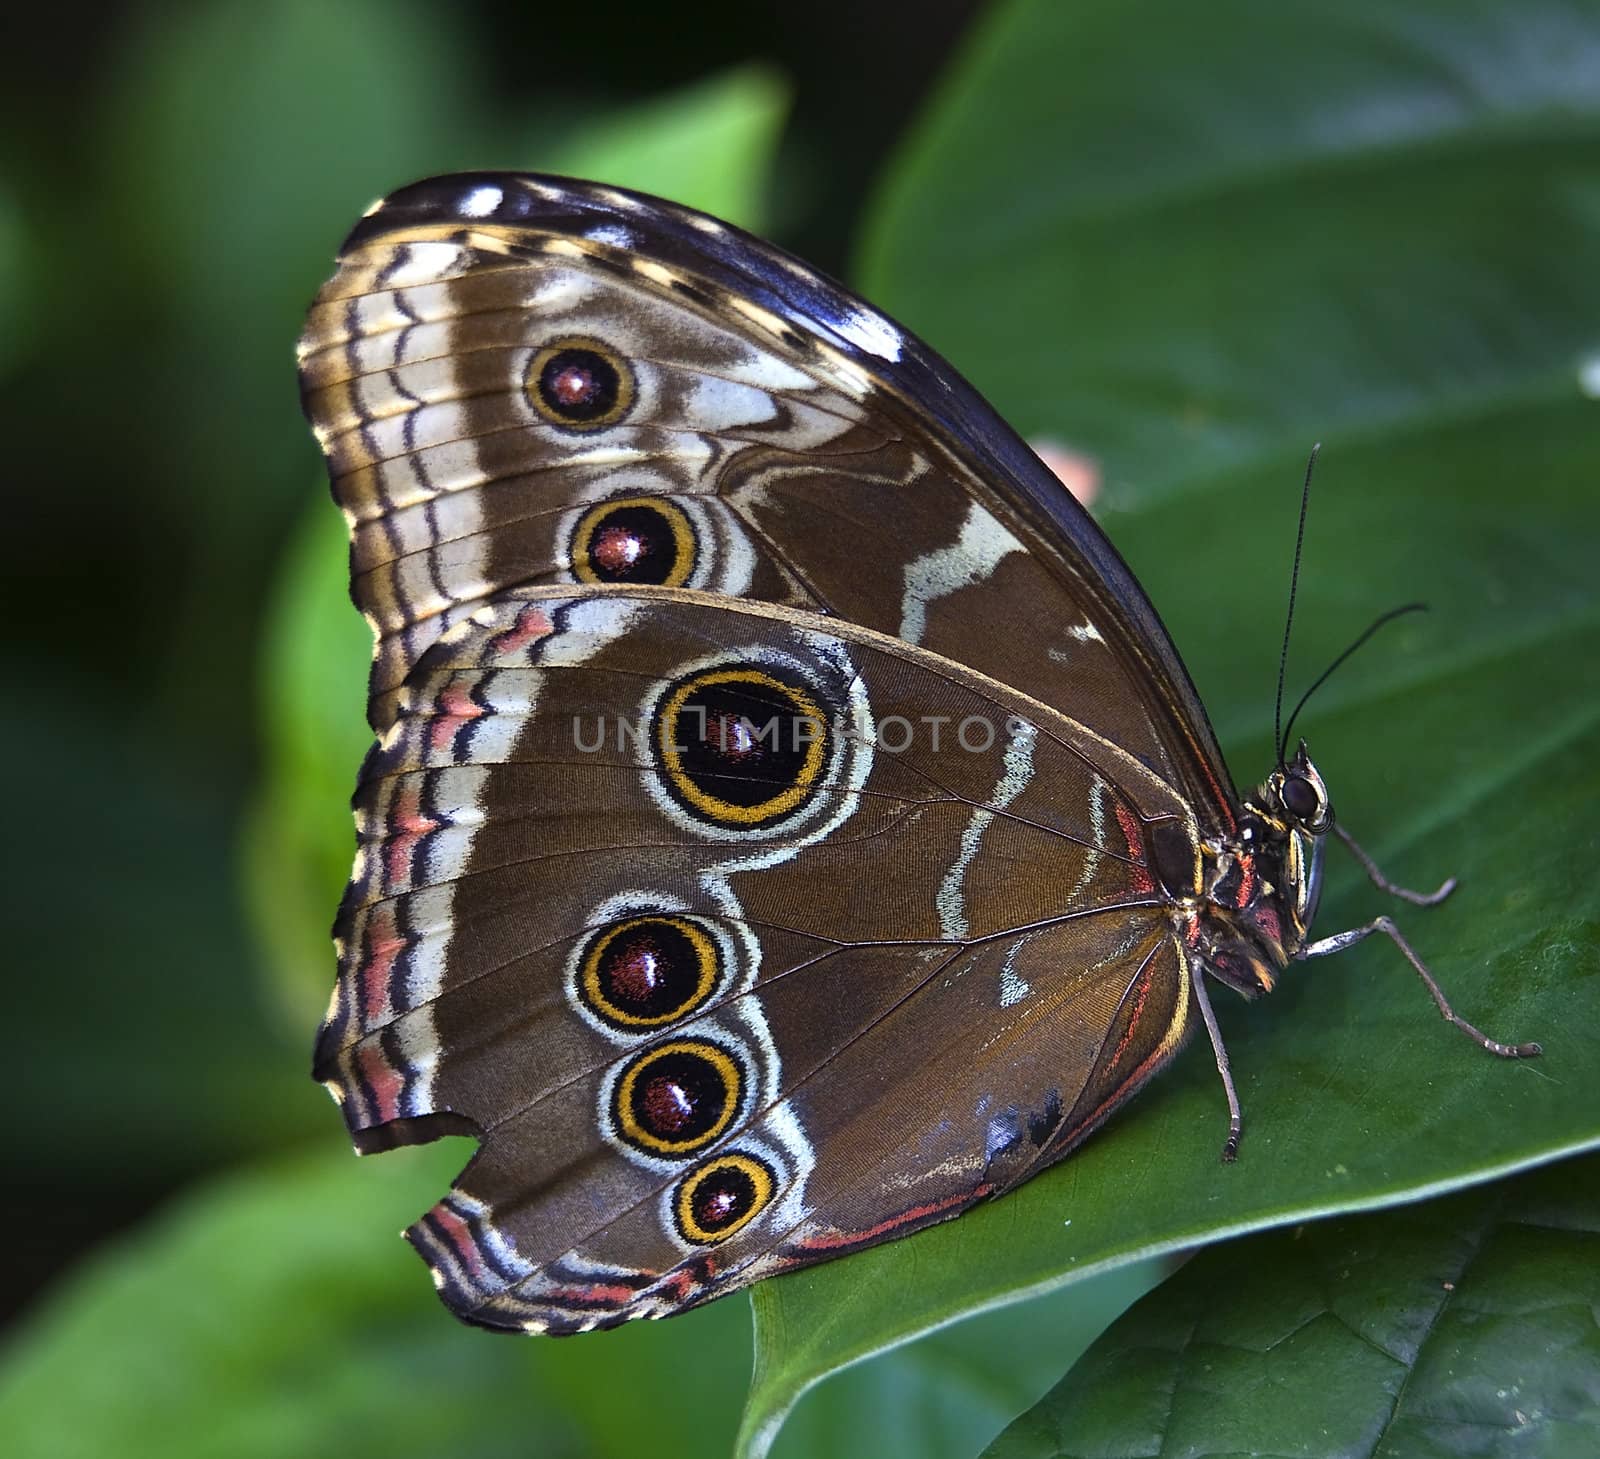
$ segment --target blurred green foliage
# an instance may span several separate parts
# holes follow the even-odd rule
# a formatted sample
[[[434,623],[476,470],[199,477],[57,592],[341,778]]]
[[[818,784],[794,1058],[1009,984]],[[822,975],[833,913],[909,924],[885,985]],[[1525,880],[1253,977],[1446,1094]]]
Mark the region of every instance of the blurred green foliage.
[[[1600,928],[1585,807],[1597,800],[1600,453],[1582,367],[1600,356],[1600,6],[1589,0],[1372,1],[1314,15],[1267,3],[1063,5],[994,5],[889,170],[869,212],[858,282],[966,371],[1022,429],[1068,439],[1103,462],[1107,526],[1159,604],[1241,770],[1268,763],[1270,678],[1297,469],[1312,438],[1328,433],[1293,662],[1302,680],[1379,607],[1422,594],[1436,615],[1397,630],[1320,696],[1308,725],[1342,815],[1404,881],[1463,875],[1459,898],[1408,926],[1466,1012],[1549,1046],[1542,1066],[1500,1067],[1447,1034],[1387,947],[1292,972],[1267,1004],[1222,1011],[1250,1124],[1240,1166],[1219,1170],[1216,1074],[1197,1050],[1080,1156],[1009,1199],[918,1238],[758,1289],[747,1443],[783,1454],[971,1455],[1049,1389],[1106,1323],[1166,1270],[1134,1259],[1238,1231],[1442,1191],[1600,1143]],[[27,852],[8,886],[31,963],[17,981],[12,1164],[25,1195],[6,1225],[19,1289],[35,1248],[50,1255],[129,1222],[130,1235],[80,1263],[14,1328],[0,1373],[0,1431],[17,1454],[712,1454],[731,1448],[750,1375],[751,1305],[737,1297],[682,1318],[559,1343],[502,1341],[452,1325],[392,1232],[434,1201],[467,1156],[463,1141],[356,1163],[304,1067],[332,975],[326,929],[351,856],[347,799],[361,749],[365,630],[344,599],[344,536],[295,400],[291,342],[339,237],[373,196],[430,171],[497,166],[565,170],[664,193],[760,229],[803,222],[784,73],[749,63],[626,101],[595,85],[508,91],[466,12],[365,0],[216,3],[123,11],[74,125],[94,143],[71,188],[50,173],[67,140],[9,149],[0,195],[0,365],[16,415],[15,621],[41,620],[12,650],[28,713],[1,720],[14,786]],[[1335,864],[1321,927],[1348,926],[1381,906],[1352,870]],[[1270,1235],[1239,1260],[1279,1270]],[[844,136],[860,94],[831,97]]]

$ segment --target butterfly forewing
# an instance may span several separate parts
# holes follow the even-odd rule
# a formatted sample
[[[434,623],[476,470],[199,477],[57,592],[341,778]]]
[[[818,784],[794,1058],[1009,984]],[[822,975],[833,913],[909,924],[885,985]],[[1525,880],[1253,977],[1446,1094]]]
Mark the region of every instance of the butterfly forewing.
[[[618,190],[560,179],[484,174],[419,183],[376,205],[345,242],[340,269],[318,297],[300,346],[305,399],[353,532],[353,592],[379,639],[372,679],[372,721],[381,730],[404,674],[443,628],[506,587],[537,582],[622,581],[682,586],[815,608],[933,649],[1077,716],[1181,786],[1206,820],[1231,829],[1232,788],[1198,699],[1149,602],[1104,536],[1031,452],[959,376],[908,332],[789,256],[705,215]]]

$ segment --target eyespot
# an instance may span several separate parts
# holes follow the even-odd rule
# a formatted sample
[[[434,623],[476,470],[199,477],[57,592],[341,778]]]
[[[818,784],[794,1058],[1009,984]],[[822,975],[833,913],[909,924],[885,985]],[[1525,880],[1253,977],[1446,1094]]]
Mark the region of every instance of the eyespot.
[[[811,687],[768,666],[736,665],[697,672],[672,687],[657,706],[651,740],[668,793],[694,817],[719,825],[760,828],[798,812],[816,792],[830,752],[831,730]]]
[[[677,1190],[672,1207],[674,1223],[685,1241],[706,1246],[725,1240],[752,1221],[771,1201],[777,1182],[772,1170],[764,1161],[743,1152],[731,1152],[713,1159],[686,1177]]]
[[[685,512],[669,500],[647,496],[631,496],[597,503],[582,514],[573,530],[568,554],[577,580],[588,583],[634,583],[676,587],[688,581],[695,566],[695,532]]]
[[[626,1065],[613,1090],[611,1115],[616,1129],[625,1141],[646,1152],[669,1156],[687,1155],[710,1144],[726,1130],[739,1107],[744,1080],[738,1060],[723,1047],[707,1039],[677,1039],[655,1046]]]
[[[627,918],[597,931],[578,961],[577,988],[584,1005],[606,1024],[624,1032],[636,1032],[676,1022],[707,1001],[719,982],[722,961],[717,943],[697,921],[681,916],[646,915]]]
[[[623,358],[595,340],[574,337],[556,341],[540,349],[529,364],[524,387],[530,403],[545,420],[564,429],[588,432],[614,425],[626,416],[636,398],[633,373]]]
[[[1285,777],[1279,793],[1281,801],[1286,811],[1303,825],[1310,825],[1320,818],[1322,810],[1322,799],[1317,789],[1308,778],[1291,772]]]

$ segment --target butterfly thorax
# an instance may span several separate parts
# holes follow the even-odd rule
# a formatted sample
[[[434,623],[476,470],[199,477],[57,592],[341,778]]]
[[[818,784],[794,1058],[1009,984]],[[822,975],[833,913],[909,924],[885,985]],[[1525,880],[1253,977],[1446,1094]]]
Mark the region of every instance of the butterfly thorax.
[[[1304,947],[1320,894],[1325,841],[1334,821],[1325,786],[1301,743],[1294,759],[1277,767],[1243,804],[1234,836],[1209,840],[1202,848],[1202,899],[1190,934],[1208,972],[1251,999],[1273,990],[1278,974]]]

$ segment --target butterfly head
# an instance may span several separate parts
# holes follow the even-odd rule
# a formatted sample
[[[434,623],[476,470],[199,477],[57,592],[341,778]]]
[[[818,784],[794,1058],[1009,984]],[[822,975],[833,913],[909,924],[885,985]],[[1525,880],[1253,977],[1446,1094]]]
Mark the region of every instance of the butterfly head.
[[[1333,811],[1325,783],[1308,755],[1305,741],[1301,740],[1294,756],[1274,769],[1260,790],[1260,798],[1284,826],[1307,836],[1318,837],[1326,835],[1333,825]]]

